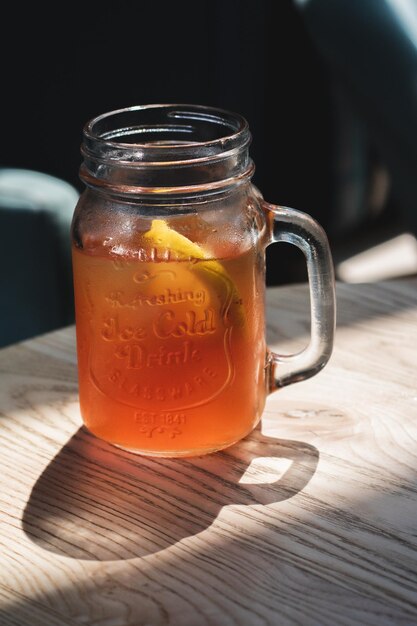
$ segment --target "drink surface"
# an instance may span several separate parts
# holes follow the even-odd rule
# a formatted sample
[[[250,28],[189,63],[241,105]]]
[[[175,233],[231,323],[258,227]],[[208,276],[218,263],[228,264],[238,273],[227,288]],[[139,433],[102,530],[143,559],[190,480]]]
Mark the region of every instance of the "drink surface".
[[[138,254],[72,247],[75,293],[80,405],[85,426],[99,437],[119,446],[147,454],[179,456],[213,451],[234,443],[252,430],[261,417],[265,398],[264,282],[254,247],[244,251],[226,250],[216,259],[197,258],[171,259],[172,255],[158,253],[144,240]]]

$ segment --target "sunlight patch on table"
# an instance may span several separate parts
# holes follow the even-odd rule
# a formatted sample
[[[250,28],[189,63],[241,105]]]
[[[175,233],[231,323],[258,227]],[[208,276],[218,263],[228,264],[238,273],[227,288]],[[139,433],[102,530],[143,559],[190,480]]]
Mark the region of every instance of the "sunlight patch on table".
[[[254,459],[253,459],[243,475],[238,482],[241,484],[271,484],[281,479],[289,469],[293,461],[291,459],[283,458],[259,457]]]
[[[417,240],[411,233],[404,233],[389,240],[370,248],[339,263],[336,267],[336,274],[338,279],[350,283],[371,282],[382,280],[397,278],[404,276],[412,275],[417,273]]]

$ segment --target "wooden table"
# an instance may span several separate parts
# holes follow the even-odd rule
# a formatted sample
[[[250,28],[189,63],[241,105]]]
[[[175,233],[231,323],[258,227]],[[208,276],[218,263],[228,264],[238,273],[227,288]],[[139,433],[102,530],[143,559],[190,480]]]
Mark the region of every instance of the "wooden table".
[[[155,460],[128,454],[97,440],[83,429],[78,409],[74,328],[68,328],[0,350],[1,488],[0,625],[44,626],[91,624],[98,626],[262,626],[417,625],[417,280],[405,280],[371,284],[339,284],[336,344],[330,363],[316,377],[284,389],[269,397],[260,430],[227,451],[190,460]],[[308,296],[304,285],[268,289],[268,341],[282,352],[304,344],[308,333]]]

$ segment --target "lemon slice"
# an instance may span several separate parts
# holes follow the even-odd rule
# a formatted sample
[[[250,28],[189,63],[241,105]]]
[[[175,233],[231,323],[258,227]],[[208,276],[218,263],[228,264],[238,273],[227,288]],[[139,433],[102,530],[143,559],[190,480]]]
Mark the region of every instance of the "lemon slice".
[[[164,219],[154,219],[150,229],[145,233],[144,238],[157,248],[172,251],[179,260],[188,260],[193,263],[192,268],[199,275],[201,279],[214,289],[219,296],[225,301],[222,310],[225,316],[229,315],[238,326],[245,327],[243,309],[238,291],[233,281],[224,267],[219,261],[211,259],[208,254],[201,246],[169,227]]]
[[[150,229],[145,233],[144,237],[150,241],[154,246],[163,248],[163,249],[172,251],[177,255],[179,259],[207,259],[209,258],[201,246],[195,243],[180,233],[169,227],[165,220],[161,219],[154,219]],[[218,261],[212,261],[220,269],[224,269]]]

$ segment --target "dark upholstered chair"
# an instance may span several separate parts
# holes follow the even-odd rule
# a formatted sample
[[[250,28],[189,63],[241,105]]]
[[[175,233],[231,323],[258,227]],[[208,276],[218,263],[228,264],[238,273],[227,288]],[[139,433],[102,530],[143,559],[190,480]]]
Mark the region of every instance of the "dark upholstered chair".
[[[74,320],[70,244],[70,225],[74,208],[79,194],[71,185],[62,180],[40,172],[22,169],[0,168],[0,347],[70,324]]]

